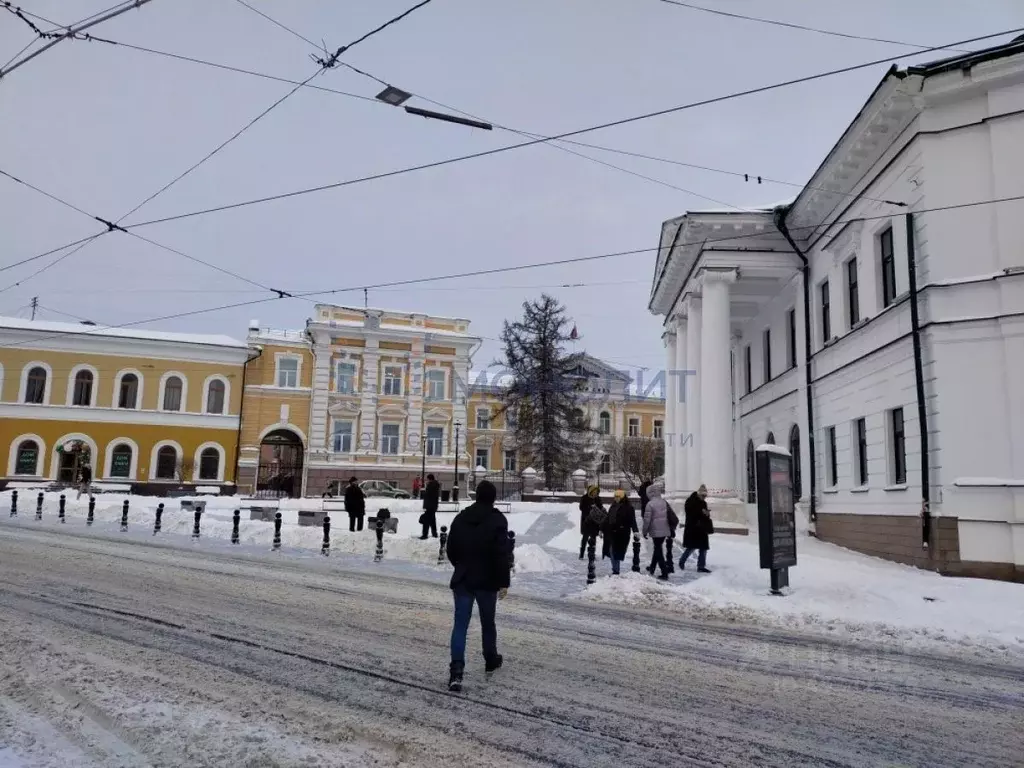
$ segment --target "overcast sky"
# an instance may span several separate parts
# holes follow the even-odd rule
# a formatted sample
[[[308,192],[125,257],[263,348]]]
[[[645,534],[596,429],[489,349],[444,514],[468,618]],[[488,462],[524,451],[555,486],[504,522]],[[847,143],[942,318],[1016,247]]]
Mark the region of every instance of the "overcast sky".
[[[259,205],[141,228],[138,233],[265,285],[290,291],[332,289],[657,246],[661,222],[686,210],[722,205],[606,167],[545,144],[443,167]],[[509,127],[548,135],[887,56],[902,64],[941,57],[912,57],[913,48],[829,36],[713,15],[652,0],[436,0],[342,56],[344,60],[398,87]],[[0,167],[102,218],[116,220],[209,152],[293,87],[289,85],[99,43],[64,41],[0,81]],[[424,120],[383,104],[303,88],[217,155],[124,222],[132,223],[382,172],[519,142],[523,137]],[[887,69],[882,66],[580,136],[580,141],[798,183],[806,182]],[[579,346],[622,367],[661,367],[660,321],[646,311],[655,255],[640,255],[369,292],[369,306],[465,317],[485,340],[476,368],[494,358],[502,320],[517,314],[522,301],[546,290],[565,302],[584,339]],[[63,320],[54,310],[112,325],[265,297],[267,292],[115,231],[0,297],[0,314],[14,314],[38,295],[42,319]],[[90,30],[101,37],[299,80],[315,72],[311,47],[233,0],[157,0]],[[1024,0],[703,0],[704,6],[867,36],[936,45],[1024,25]],[[0,176],[0,267],[99,231],[96,222]],[[246,0],[303,36],[336,49],[414,4],[413,0]],[[572,146],[593,157],[736,206],[768,205],[795,195],[797,187],[748,183],[730,176]],[[202,314],[143,327],[244,336],[247,323],[300,328],[313,304],[297,298]],[[114,0],[20,0],[25,9],[66,25],[112,5]],[[372,98],[381,86],[341,67],[318,76],[312,83]],[[34,37],[25,23],[5,12],[0,15],[0,64]],[[26,278],[55,256],[0,273],[0,289]],[[362,307],[358,291],[323,299]]]

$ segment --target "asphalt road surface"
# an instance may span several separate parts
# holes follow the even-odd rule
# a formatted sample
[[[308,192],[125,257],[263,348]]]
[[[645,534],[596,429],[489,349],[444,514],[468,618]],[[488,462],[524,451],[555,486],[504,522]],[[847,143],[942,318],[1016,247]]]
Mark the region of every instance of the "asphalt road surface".
[[[134,766],[584,766],[591,768],[718,766],[1024,766],[1024,668],[1002,664],[873,650],[748,627],[707,625],[632,609],[511,596],[499,606],[499,639],[507,664],[490,682],[484,678],[477,625],[471,630],[466,689],[461,695],[445,691],[451,593],[434,584],[303,565],[295,560],[259,560],[0,526],[0,759],[5,745],[29,765]]]

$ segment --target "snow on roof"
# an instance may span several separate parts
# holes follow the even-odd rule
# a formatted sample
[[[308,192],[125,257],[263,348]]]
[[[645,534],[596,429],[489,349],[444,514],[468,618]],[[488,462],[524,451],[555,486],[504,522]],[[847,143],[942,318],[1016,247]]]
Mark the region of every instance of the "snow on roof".
[[[690,214],[729,214],[752,213],[768,213],[779,207],[792,205],[795,201],[797,196],[792,196],[785,199],[769,205],[743,206],[738,206],[730,208],[712,208],[691,210],[686,213]]]
[[[477,339],[470,333],[423,326],[415,326],[386,323],[382,322],[378,328],[382,331],[403,332],[414,332],[429,335],[455,337],[470,340]],[[364,328],[371,330],[363,320],[326,319],[322,320],[314,320],[313,322],[321,326],[336,327]]]
[[[0,328],[54,334],[69,334],[158,341],[177,343],[198,344],[238,348],[247,348],[247,343],[226,335],[208,334],[190,334],[111,326],[88,325],[81,323],[72,323],[34,320],[12,317],[0,317]]]
[[[791,455],[789,451],[782,447],[774,444],[769,444],[765,443],[756,447],[755,451],[762,451],[790,457]]]

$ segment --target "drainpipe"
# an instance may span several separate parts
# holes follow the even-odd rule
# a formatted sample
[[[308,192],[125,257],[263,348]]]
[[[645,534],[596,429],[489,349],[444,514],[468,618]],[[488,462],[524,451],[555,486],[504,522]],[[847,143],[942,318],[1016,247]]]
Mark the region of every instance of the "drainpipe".
[[[921,508],[922,528],[922,547],[928,550],[931,537],[930,485],[929,451],[927,409],[924,380],[916,266],[916,252],[914,230],[914,214],[908,211],[905,215],[907,234],[907,242],[911,327],[915,372],[918,417],[920,428],[921,480],[922,504]]]
[[[813,380],[811,366],[812,351],[811,336],[811,293],[809,260],[793,239],[786,225],[785,218],[788,208],[776,208],[773,217],[775,225],[801,261],[805,331],[804,336],[806,405],[808,425],[809,485],[809,497],[810,503],[809,518],[812,523],[817,521],[817,496],[816,473],[815,426],[813,404]]]
[[[236,444],[234,474],[233,480],[234,480],[236,495],[239,491],[239,478],[240,458],[241,436],[243,421],[245,398],[245,391],[248,365],[262,355],[262,348],[260,347],[255,355],[247,358],[243,365],[243,374],[241,382],[241,394],[239,412],[239,420],[236,437]]]

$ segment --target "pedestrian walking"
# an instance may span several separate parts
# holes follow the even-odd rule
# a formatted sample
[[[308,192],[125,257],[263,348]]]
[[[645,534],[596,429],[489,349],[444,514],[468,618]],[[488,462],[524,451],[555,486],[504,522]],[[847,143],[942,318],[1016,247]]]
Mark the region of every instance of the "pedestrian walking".
[[[695,549],[698,553],[697,566],[698,573],[711,573],[706,567],[706,558],[709,548],[709,535],[715,531],[706,500],[707,494],[707,487],[702,484],[696,491],[687,498],[684,507],[684,522],[683,545],[684,549],[679,562],[679,569],[683,570],[688,559]]]
[[[413,498],[419,498],[420,493],[422,486],[422,481],[420,476],[415,476],[412,483],[412,494]]]
[[[440,485],[432,474],[428,474],[426,486],[423,491],[423,512],[419,519],[422,529],[421,540],[426,540],[430,536],[438,538],[436,516],[439,505],[440,497]]]
[[[620,575],[621,564],[625,559],[632,537],[638,530],[635,511],[623,490],[617,490],[605,521],[604,532],[604,538],[611,559],[612,575]]]
[[[580,560],[584,559],[588,540],[591,535],[596,536],[600,531],[600,525],[590,522],[591,512],[595,506],[603,512],[603,506],[599,498],[599,487],[595,485],[590,487],[580,500],[579,507],[581,513],[580,522],[581,543],[580,548]]]
[[[365,494],[359,485],[356,477],[351,477],[349,483],[344,492],[344,503],[346,511],[349,517],[350,532],[363,531],[365,512]]]
[[[80,467],[79,474],[79,479],[78,490],[76,500],[80,500],[83,493],[89,494],[92,477],[92,471],[89,464],[85,463]]]
[[[648,492],[652,484],[652,481],[644,481],[640,486],[638,490],[639,500],[639,510],[642,515],[646,508],[649,498]]]
[[[653,575],[656,569],[660,569],[659,580],[668,581],[669,565],[665,557],[664,548],[665,541],[673,532],[678,522],[677,518],[673,521],[675,514],[662,495],[662,489],[660,485],[652,485],[648,492],[650,497],[644,512],[642,532],[645,538],[650,537],[653,541],[653,552],[651,564],[647,569],[648,573]]]
[[[504,658],[497,651],[497,634],[495,618],[497,600],[505,598],[510,582],[510,567],[507,519],[494,505],[498,490],[486,479],[477,486],[475,502],[456,515],[452,523],[446,546],[447,557],[455,568],[450,583],[454,599],[454,619],[451,637],[451,654],[449,691],[461,691],[465,666],[465,646],[474,603],[479,607],[485,670],[489,675],[502,666]]]

